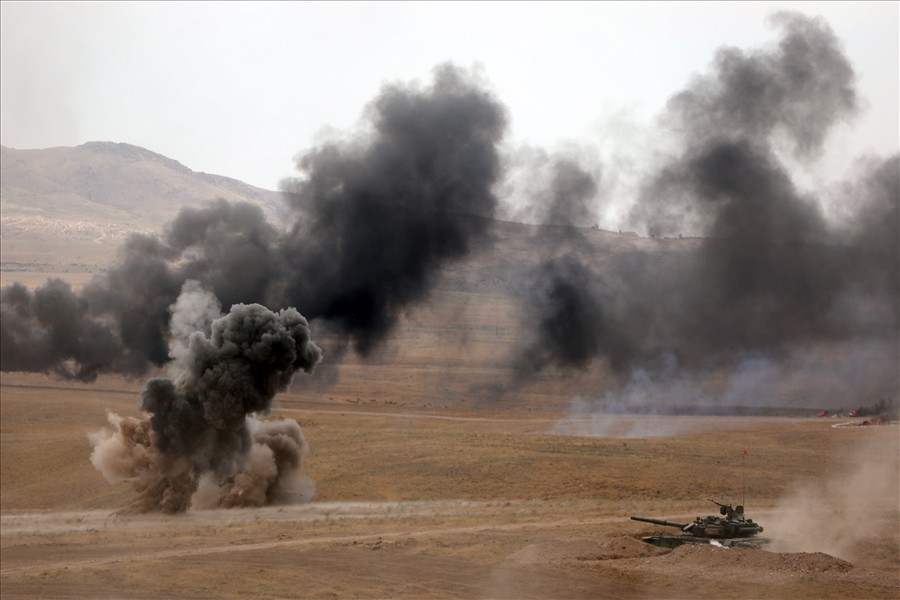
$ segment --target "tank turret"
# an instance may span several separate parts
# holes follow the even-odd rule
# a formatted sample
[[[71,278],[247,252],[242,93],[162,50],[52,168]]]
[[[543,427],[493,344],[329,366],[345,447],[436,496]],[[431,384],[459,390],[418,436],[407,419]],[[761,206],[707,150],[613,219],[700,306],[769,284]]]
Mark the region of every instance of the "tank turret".
[[[742,505],[732,506],[709,499],[719,507],[720,516],[713,516],[697,517],[692,523],[685,523],[647,517],[631,516],[631,520],[646,522],[669,527],[678,527],[684,535],[672,536],[651,536],[643,538],[645,542],[668,547],[675,547],[684,543],[714,543],[727,546],[738,545],[756,545],[751,543],[740,543],[736,540],[751,538],[763,531],[763,527],[746,516]]]

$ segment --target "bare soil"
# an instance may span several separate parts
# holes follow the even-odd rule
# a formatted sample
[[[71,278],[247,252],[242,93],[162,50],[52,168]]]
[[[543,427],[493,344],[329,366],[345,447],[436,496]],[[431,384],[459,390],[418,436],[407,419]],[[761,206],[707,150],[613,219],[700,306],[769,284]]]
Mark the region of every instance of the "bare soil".
[[[280,395],[275,415],[297,419],[310,445],[305,471],[317,484],[317,497],[309,504],[238,510],[196,510],[178,516],[114,514],[133,495],[127,484],[110,485],[90,466],[87,434],[105,425],[105,410],[136,416],[140,382],[109,378],[87,385],[55,381],[44,376],[3,373],[0,383],[0,590],[2,597],[275,598],[900,598],[900,525],[898,495],[882,499],[866,493],[851,476],[860,470],[860,449],[870,462],[897,471],[898,427],[836,426],[836,420],[808,418],[759,418],[617,417],[604,437],[587,437],[562,407],[506,402],[491,406],[421,406],[396,391],[397,376],[360,366],[342,373],[342,384],[328,394],[300,392]],[[716,509],[705,498],[737,503],[744,493],[748,513],[767,528],[764,535],[782,543],[779,550],[728,549],[694,545],[668,550],[642,543],[641,536],[670,530],[628,520],[633,513],[685,520]],[[841,481],[857,487],[868,509],[854,517],[876,527],[849,527],[844,537],[863,531],[836,554],[818,528],[842,528]],[[828,490],[820,502],[823,520],[797,538],[789,523],[813,509],[788,502],[803,490]],[[643,432],[639,437],[615,436],[616,431]],[[348,390],[367,389],[365,400]]]

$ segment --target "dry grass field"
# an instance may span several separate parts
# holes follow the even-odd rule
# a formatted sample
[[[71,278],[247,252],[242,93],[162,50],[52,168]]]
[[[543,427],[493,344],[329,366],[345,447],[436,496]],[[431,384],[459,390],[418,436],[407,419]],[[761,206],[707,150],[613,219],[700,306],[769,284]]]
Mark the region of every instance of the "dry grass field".
[[[89,462],[88,434],[104,426],[106,410],[135,416],[140,382],[105,377],[90,385],[63,383],[43,376],[5,373],[0,382],[0,466],[2,515],[0,585],[3,597],[166,598],[252,597],[277,598],[894,598],[900,594],[896,427],[837,426],[835,419],[615,416],[623,430],[650,433],[676,425],[677,435],[654,437],[588,437],[564,435],[573,417],[546,404],[502,402],[494,406],[420,406],[398,392],[397,380],[407,376],[413,389],[416,371],[384,373],[376,366],[359,365],[342,371],[340,384],[325,393],[299,390],[279,396],[275,415],[298,420],[311,447],[304,470],[316,483],[316,496],[311,503],[260,509],[195,510],[179,516],[118,516],[115,511],[133,496],[127,484],[109,485]],[[633,513],[684,519],[711,512],[706,496],[738,503],[744,485],[747,509],[774,541],[768,550],[683,547],[669,551],[644,544],[639,537],[660,529],[628,520]],[[353,392],[366,387],[365,399]]]

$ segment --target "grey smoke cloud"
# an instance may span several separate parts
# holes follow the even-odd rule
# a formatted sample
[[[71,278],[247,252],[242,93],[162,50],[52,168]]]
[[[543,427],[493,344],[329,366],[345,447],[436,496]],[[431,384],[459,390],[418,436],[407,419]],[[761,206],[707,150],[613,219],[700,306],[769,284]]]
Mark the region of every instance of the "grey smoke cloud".
[[[662,356],[671,356],[687,378],[724,368],[738,369],[750,355],[796,367],[799,350],[827,344],[837,364],[847,362],[839,357],[860,343],[884,349],[866,372],[880,374],[875,388],[889,394],[897,394],[898,293],[898,156],[876,161],[847,189],[843,222],[836,226],[826,221],[819,200],[798,190],[781,159],[786,149],[802,160],[816,156],[834,125],[853,116],[858,109],[854,73],[831,29],[822,20],[784,13],[772,19],[783,33],[776,47],[748,52],[729,47],[718,52],[710,72],[699,76],[670,100],[664,120],[678,140],[677,151],[659,164],[654,175],[647,179],[631,214],[631,225],[654,236],[699,235],[693,251],[679,257],[632,253],[611,258],[601,280],[589,267],[589,260],[575,252],[555,260],[566,269],[555,269],[543,289],[558,290],[557,299],[543,301],[534,316],[540,347],[548,350],[543,364],[581,368],[598,360],[612,369],[624,385],[631,386],[637,373],[654,373]],[[681,380],[668,376],[649,376],[649,382]],[[546,205],[553,206],[559,196],[548,191]],[[597,337],[585,345],[582,333]],[[817,361],[827,352],[816,350]]]
[[[895,394],[898,347],[898,156],[875,160],[857,181],[847,184],[842,223],[827,222],[818,199],[799,191],[783,161],[786,152],[803,161],[816,157],[834,126],[859,111],[854,72],[832,30],[822,20],[784,13],[772,19],[782,35],[777,45],[759,50],[721,49],[710,68],[670,99],[664,121],[679,143],[644,182],[630,217],[633,226],[654,236],[699,235],[689,252],[667,255],[639,252],[604,257],[602,267],[575,227],[596,218],[600,170],[536,152],[549,176],[537,188],[527,212],[549,226],[539,241],[544,264],[531,273],[525,310],[528,336],[516,364],[519,375],[548,367],[609,368],[620,384],[669,355],[690,374],[738,367],[748,355],[779,363],[807,350],[821,362],[827,346],[835,356],[855,345],[883,347],[875,387]],[[441,66],[429,85],[387,85],[366,110],[367,125],[355,136],[322,145],[298,156],[299,177],[285,182],[293,217],[284,230],[267,223],[258,208],[222,202],[181,212],[160,237],[132,236],[111,271],[76,294],[59,281],[32,292],[19,285],[3,289],[0,369],[51,371],[88,380],[105,371],[138,374],[171,361],[179,352],[169,310],[187,280],[197,280],[224,307],[242,303],[299,308],[314,323],[367,356],[391,333],[403,311],[428,297],[440,269],[486,243],[504,167],[497,151],[507,125],[504,108],[476,77],[452,66]]]
[[[605,355],[614,359],[615,367],[620,366],[620,357],[629,354],[627,337],[618,329],[610,308],[616,300],[614,290],[591,265],[592,252],[576,225],[595,220],[598,184],[593,175],[574,159],[557,157],[552,163],[549,179],[535,191],[523,211],[546,226],[538,229],[533,242],[546,256],[540,265],[527,274],[524,284],[528,290],[521,327],[531,335],[516,358],[516,377],[525,379],[549,366],[586,369],[597,356]]]
[[[311,372],[322,357],[321,349],[311,340],[308,321],[293,308],[273,312],[260,305],[238,305],[209,324],[209,333],[193,331],[176,364],[183,369],[172,378],[149,379],[141,394],[141,410],[150,415],[148,419],[109,417],[115,430],[94,436],[92,462],[110,481],[131,480],[139,496],[129,509],[136,512],[158,511],[175,513],[188,509],[203,477],[207,480],[205,496],[209,503],[209,487],[218,488],[219,506],[260,505],[280,500],[291,492],[290,482],[297,481],[307,447],[297,423],[259,421],[253,416],[268,413],[275,394],[287,389],[297,371]],[[173,308],[173,320],[199,315],[211,306],[194,281],[189,283]],[[203,311],[196,313],[198,297]]]
[[[52,282],[32,294],[20,285],[2,290],[1,370],[51,371],[89,381],[102,372],[137,374],[170,361],[168,338],[172,334],[169,310],[187,280],[199,281],[225,307],[241,303],[256,303],[275,308],[293,306],[350,342],[360,354],[368,354],[389,335],[403,309],[427,299],[439,268],[463,257],[486,238],[497,201],[492,189],[502,170],[497,148],[506,128],[505,110],[473,75],[448,64],[435,69],[434,80],[429,86],[387,85],[365,113],[370,125],[352,142],[327,144],[304,153],[298,158],[299,177],[284,183],[292,204],[292,221],[284,230],[267,223],[259,207],[218,201],[204,208],[185,208],[158,236],[134,235],[125,242],[116,265],[76,294],[62,282]]]
[[[781,12],[770,17],[770,23],[783,33],[776,48],[749,51],[728,47],[720,49],[714,58],[713,73],[697,77],[688,88],[670,99],[668,116],[674,128],[694,143],[700,143],[723,132],[738,138],[764,139],[782,133],[791,143],[793,151],[805,156],[819,153],[832,125],[855,115],[859,108],[853,68],[843,51],[841,42],[824,20],[789,12]]]
[[[431,86],[387,85],[366,113],[372,128],[352,142],[328,144],[305,153],[297,160],[301,176],[284,184],[291,199],[294,222],[282,230],[268,224],[259,207],[218,201],[204,208],[184,208],[159,236],[132,235],[121,249],[116,265],[75,294],[66,283],[56,279],[32,293],[18,283],[2,290],[1,369],[45,372],[91,381],[104,371],[139,375],[151,367],[167,365],[170,378],[151,378],[141,393],[141,407],[149,419],[109,417],[113,429],[93,435],[92,463],[111,481],[130,480],[139,496],[128,510],[182,512],[192,505],[241,506],[310,498],[313,484],[300,471],[307,446],[297,423],[261,421],[253,416],[268,413],[274,394],[287,388],[297,370],[311,372],[323,354],[311,341],[308,322],[295,308],[265,308],[298,306],[365,356],[389,335],[403,309],[427,298],[439,268],[462,257],[485,239],[497,204],[492,188],[502,168],[496,147],[505,129],[505,110],[473,76],[448,64],[437,69]],[[222,306],[232,307],[226,316],[218,316]]]
[[[310,319],[326,319],[338,332],[352,337],[356,350],[365,355],[393,328],[403,308],[426,298],[438,269],[450,261],[461,259],[478,243],[485,240],[497,202],[492,188],[502,172],[497,146],[505,130],[506,118],[503,107],[460,70],[445,65],[436,69],[434,84],[426,91],[399,85],[388,86],[370,108],[374,133],[362,142],[332,143],[301,156],[297,165],[303,176],[283,183],[298,208],[308,207],[309,219],[298,223],[280,247],[285,273],[298,274],[287,279],[283,295],[289,305],[303,306]]]
[[[118,353],[119,345],[111,329],[88,317],[86,302],[72,291],[68,284],[58,279],[51,279],[41,288],[32,292],[19,283],[13,284],[0,291],[0,353],[3,370],[34,371],[52,372],[62,376],[89,381],[94,379],[99,372],[113,365],[125,372],[129,370],[128,360]]]
[[[503,183],[503,218],[519,222],[568,227],[588,227],[597,223],[600,209],[602,171],[597,160],[586,152],[578,152],[572,148],[563,154],[552,154],[540,149],[525,146],[509,152],[504,156],[506,177]]]
[[[771,169],[759,179],[759,173],[740,170],[744,166],[761,169],[769,165],[780,165],[774,151],[786,139],[793,153],[801,157],[810,157],[818,153],[831,130],[838,122],[852,118],[858,111],[854,71],[833,31],[824,21],[792,13],[778,13],[771,21],[783,31],[778,47],[747,52],[734,48],[723,48],[717,54],[710,73],[695,78],[686,89],[670,98],[664,120],[680,140],[681,152],[660,168],[658,175],[648,183],[632,215],[634,224],[646,226],[651,235],[712,234],[717,202],[734,200],[734,193],[767,201],[759,195],[768,191],[763,186],[784,186],[777,179],[783,176]],[[718,159],[728,169],[727,173],[716,173]],[[735,156],[742,148],[744,157]]]

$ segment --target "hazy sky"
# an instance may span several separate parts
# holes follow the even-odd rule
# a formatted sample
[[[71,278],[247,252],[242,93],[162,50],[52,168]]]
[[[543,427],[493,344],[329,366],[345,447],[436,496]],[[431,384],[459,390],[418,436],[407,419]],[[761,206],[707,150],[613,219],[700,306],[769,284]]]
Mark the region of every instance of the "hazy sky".
[[[780,2],[615,3],[465,2],[306,2],[92,3],[2,2],[2,145],[18,148],[66,146],[100,140],[132,143],[173,158],[194,170],[230,176],[267,189],[277,189],[279,179],[294,174],[293,157],[334,130],[354,130],[364,108],[385,82],[429,80],[433,67],[448,60],[462,66],[479,65],[487,82],[510,112],[510,142],[552,149],[570,143],[598,147],[600,155],[636,144],[636,131],[646,131],[669,97],[684,88],[693,74],[706,73],[717,49],[727,45],[749,50],[776,43],[778,32],[768,25],[766,16],[784,8],[824,17],[841,40],[858,76],[858,89],[868,105],[856,121],[833,134],[827,174],[865,152],[887,155],[898,151],[900,64],[898,3]]]

